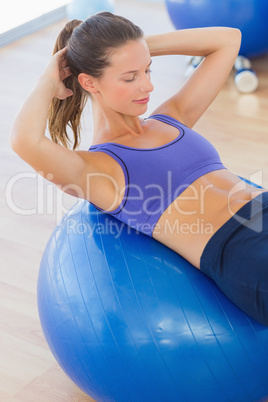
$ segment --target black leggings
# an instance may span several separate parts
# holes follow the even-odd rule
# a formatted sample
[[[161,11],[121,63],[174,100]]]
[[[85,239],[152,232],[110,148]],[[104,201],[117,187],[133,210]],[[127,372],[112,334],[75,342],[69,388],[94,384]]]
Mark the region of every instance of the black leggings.
[[[215,233],[209,241],[206,246],[201,257],[200,270],[211,278],[231,301],[247,314],[268,327],[268,191],[257,196],[253,200],[246,204]]]

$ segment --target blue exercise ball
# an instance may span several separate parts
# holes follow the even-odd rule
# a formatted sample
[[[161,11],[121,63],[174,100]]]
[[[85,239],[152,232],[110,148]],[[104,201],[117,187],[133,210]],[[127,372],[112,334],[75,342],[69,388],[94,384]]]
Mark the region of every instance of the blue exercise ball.
[[[165,0],[167,9],[170,17],[176,29],[181,29],[212,26],[226,26],[238,28],[242,31],[242,41],[240,54],[249,57],[257,56],[268,51],[268,0],[195,0]]]
[[[262,401],[268,398],[268,328],[251,319],[228,300],[211,280],[176,253],[151,237],[139,233],[113,217],[98,211],[86,201],[80,200],[69,212],[55,229],[48,243],[42,258],[38,281],[38,306],[40,318],[45,337],[52,352],[65,373],[86,393],[97,401],[169,402],[180,401],[225,402],[229,401],[242,402]]]
[[[67,15],[70,20],[74,19],[85,20],[91,16],[99,12],[104,11],[114,12],[114,1],[112,0],[72,0],[67,6]]]

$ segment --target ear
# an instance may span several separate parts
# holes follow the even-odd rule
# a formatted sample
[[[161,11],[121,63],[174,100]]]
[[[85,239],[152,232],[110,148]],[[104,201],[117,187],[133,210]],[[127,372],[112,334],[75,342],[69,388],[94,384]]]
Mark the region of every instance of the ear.
[[[80,73],[78,76],[78,80],[83,89],[90,93],[94,93],[98,92],[96,85],[97,82],[96,78],[84,73]]]

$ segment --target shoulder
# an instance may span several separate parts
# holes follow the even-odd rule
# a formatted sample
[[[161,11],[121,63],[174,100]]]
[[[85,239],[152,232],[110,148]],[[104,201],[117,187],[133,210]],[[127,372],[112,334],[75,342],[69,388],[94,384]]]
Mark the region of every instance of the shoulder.
[[[152,115],[157,114],[161,114],[166,115],[175,119],[179,122],[186,126],[190,128],[186,121],[185,120],[182,115],[178,110],[175,103],[172,99],[168,99],[168,100],[164,102],[155,109],[151,114]]]
[[[95,205],[106,211],[112,210],[120,195],[125,184],[124,172],[119,164],[111,155],[98,151],[77,151],[85,162],[86,166],[84,186],[82,190],[87,194],[87,199]]]

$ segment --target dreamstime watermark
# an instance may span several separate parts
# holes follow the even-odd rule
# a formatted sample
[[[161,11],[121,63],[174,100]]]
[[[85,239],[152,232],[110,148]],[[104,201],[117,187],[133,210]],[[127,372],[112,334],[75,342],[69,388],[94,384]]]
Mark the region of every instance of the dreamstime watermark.
[[[123,205],[124,214],[129,217],[128,225],[143,233],[150,231],[150,226],[146,227],[147,223],[139,223],[145,217],[154,216],[157,220],[165,210],[167,215],[176,212],[182,217],[187,217],[181,223],[179,218],[173,228],[168,219],[164,230],[171,233],[185,234],[190,233],[208,233],[212,230],[211,226],[202,219],[206,214],[210,201],[209,191],[213,188],[213,184],[201,185],[197,188],[193,182],[190,186],[183,185],[173,186],[177,179],[172,180],[172,172],[168,171],[164,187],[153,183],[147,184],[142,188],[137,185],[132,185],[119,189],[116,181],[112,176],[96,173],[87,175],[86,187],[87,195],[77,184],[70,184],[60,189],[52,182],[54,177],[51,173],[45,176],[43,172],[22,172],[11,177],[6,186],[6,202],[10,210],[19,215],[27,216],[34,215],[55,215],[59,222],[69,209],[65,202],[65,192],[81,199],[90,199],[90,192],[102,176],[106,181],[109,180],[114,187],[115,196],[111,204],[106,210],[111,212],[115,210],[120,199],[127,200]],[[252,183],[262,185],[263,178],[261,170],[250,176],[247,182],[242,180],[234,184],[228,194],[228,203],[229,213],[242,224],[246,225],[250,224],[252,218],[260,209],[260,202],[251,202],[250,217],[246,220],[231,210],[234,205],[233,200],[239,199],[238,195]],[[16,186],[22,185],[25,180],[33,181],[29,185],[36,189],[36,195],[32,201],[34,206],[27,208],[19,205],[19,198],[16,191]],[[117,228],[107,228],[120,234],[122,225],[117,224]],[[107,227],[94,228],[106,234]],[[263,228],[259,222],[254,230],[259,231]],[[157,225],[154,229],[155,234],[158,230]],[[194,222],[190,217],[197,217]],[[187,188],[187,196],[183,193]],[[184,222],[187,218],[190,223]],[[169,208],[172,203],[173,208]]]

